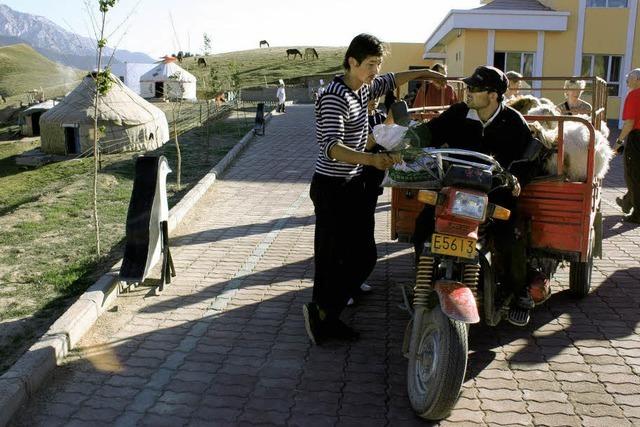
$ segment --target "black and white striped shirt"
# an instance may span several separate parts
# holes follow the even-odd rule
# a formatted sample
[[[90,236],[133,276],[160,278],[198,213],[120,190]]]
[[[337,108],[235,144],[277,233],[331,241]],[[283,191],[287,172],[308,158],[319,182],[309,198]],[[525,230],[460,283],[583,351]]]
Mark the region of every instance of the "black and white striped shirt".
[[[356,92],[352,91],[343,81],[343,76],[337,76],[326,88],[324,92],[315,104],[316,128],[316,135],[320,150],[316,165],[315,172],[327,176],[348,178],[348,177],[361,174],[363,166],[351,164],[334,160],[328,154],[331,148],[339,142],[356,151],[364,152],[368,134],[368,121],[367,104],[370,99],[379,97],[396,88],[395,76],[392,72],[375,78],[370,85],[365,84]]]

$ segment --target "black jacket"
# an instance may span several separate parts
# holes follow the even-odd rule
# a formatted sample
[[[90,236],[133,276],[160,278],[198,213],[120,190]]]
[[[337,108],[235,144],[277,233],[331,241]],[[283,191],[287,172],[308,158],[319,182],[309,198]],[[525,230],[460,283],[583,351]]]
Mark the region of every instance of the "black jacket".
[[[475,151],[491,155],[505,168],[509,167],[512,161],[522,159],[524,153],[533,138],[526,122],[520,113],[509,107],[502,104],[501,111],[485,128],[478,119],[467,118],[470,108],[463,102],[453,105],[440,115],[421,126],[428,146],[439,147],[447,143],[448,147]],[[515,172],[522,184],[523,178],[520,173]]]

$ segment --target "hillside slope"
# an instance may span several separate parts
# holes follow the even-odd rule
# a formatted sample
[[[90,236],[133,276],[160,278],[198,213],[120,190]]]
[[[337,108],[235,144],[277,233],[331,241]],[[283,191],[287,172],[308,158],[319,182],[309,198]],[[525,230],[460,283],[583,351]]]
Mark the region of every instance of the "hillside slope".
[[[66,86],[75,85],[81,79],[83,72],[51,61],[26,44],[13,45],[0,47],[0,94],[7,96],[17,95],[33,89],[45,88],[45,95],[50,96],[51,92],[64,93]]]
[[[277,84],[278,79],[284,79],[287,83],[304,76],[337,74],[341,72],[343,59],[346,47],[315,47],[318,54],[318,59],[300,59],[300,57],[287,59],[285,47],[272,47],[210,55],[206,57],[207,67],[198,66],[195,58],[185,58],[180,65],[198,78],[198,89],[209,80],[211,68],[216,69],[224,88],[228,88],[229,77],[232,72],[232,62],[236,64],[240,80],[240,87],[244,88]],[[304,55],[305,47],[297,47]]]

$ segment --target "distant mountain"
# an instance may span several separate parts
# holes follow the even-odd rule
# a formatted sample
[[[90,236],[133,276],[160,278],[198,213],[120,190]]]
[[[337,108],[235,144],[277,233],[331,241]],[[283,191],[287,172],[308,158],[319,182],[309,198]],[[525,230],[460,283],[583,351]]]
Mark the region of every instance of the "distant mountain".
[[[43,55],[52,60],[81,69],[89,70],[95,68],[96,64],[95,57],[95,40],[81,36],[66,30],[44,17],[15,11],[7,6],[0,3],[0,45],[4,45],[20,43],[27,43]],[[117,49],[114,55],[114,62],[154,62],[154,59],[143,53]],[[107,47],[103,50],[105,56],[110,57],[113,52],[113,48]]]

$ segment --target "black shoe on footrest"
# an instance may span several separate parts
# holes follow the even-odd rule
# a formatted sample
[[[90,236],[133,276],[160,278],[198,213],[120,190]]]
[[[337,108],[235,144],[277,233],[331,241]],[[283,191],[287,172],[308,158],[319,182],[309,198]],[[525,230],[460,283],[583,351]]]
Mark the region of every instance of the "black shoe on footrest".
[[[509,311],[507,316],[507,320],[513,325],[522,327],[527,325],[530,320],[530,309],[525,309],[518,307],[512,307]]]

